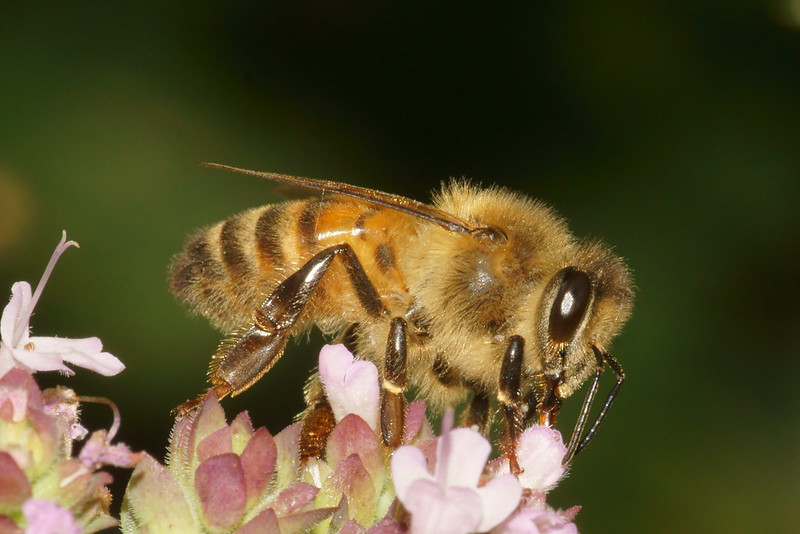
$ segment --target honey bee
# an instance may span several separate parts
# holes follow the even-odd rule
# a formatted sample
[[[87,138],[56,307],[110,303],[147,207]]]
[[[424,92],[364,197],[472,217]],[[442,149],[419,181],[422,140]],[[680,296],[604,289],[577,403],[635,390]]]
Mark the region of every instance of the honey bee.
[[[273,204],[246,211],[198,232],[172,261],[170,283],[172,292],[230,336],[213,356],[208,377],[217,396],[237,395],[258,381],[282,355],[288,340],[315,325],[325,334],[342,340],[359,357],[375,363],[382,378],[381,431],[385,444],[398,447],[402,440],[407,389],[412,386],[434,409],[468,402],[462,422],[488,434],[496,404],[506,417],[506,442],[512,453],[516,437],[531,422],[554,426],[562,402],[593,376],[563,461],[567,464],[593,437],[624,381],[624,371],[607,350],[632,311],[633,283],[624,262],[602,243],[574,237],[561,217],[545,204],[500,187],[481,188],[464,181],[452,181],[435,195],[432,206],[395,195],[335,182],[252,171],[216,164],[204,164],[323,192],[319,197]],[[315,376],[306,387],[301,452],[306,457],[321,454],[333,415]],[[587,423],[601,374],[608,365],[617,379],[591,425]],[[512,468],[519,469],[512,454]]]

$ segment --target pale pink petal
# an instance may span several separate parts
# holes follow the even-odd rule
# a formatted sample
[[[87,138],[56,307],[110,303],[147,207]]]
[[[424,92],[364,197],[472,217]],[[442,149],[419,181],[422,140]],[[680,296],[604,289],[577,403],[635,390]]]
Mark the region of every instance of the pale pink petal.
[[[351,519],[339,530],[338,534],[366,534],[366,529],[359,524],[356,520]]]
[[[337,422],[341,421],[347,414],[357,414],[368,423],[373,430],[377,428],[379,404],[379,386],[377,368],[370,362],[359,360],[355,360],[353,356],[344,346],[345,345],[326,345],[321,349],[319,363],[319,374],[334,413]]]
[[[0,341],[0,377],[5,376],[9,371],[17,366],[16,360],[13,356],[11,350],[4,344]]]
[[[557,512],[545,509],[527,508],[513,515],[493,530],[491,534],[578,534],[577,526],[572,521],[572,517],[568,512]]]
[[[232,440],[231,435],[231,431],[229,426],[224,426],[205,437],[196,445],[196,459],[201,462],[213,456],[233,452]]]
[[[12,285],[12,295],[10,300],[4,309],[0,322],[0,337],[5,344],[11,347],[16,347],[20,340],[23,333],[27,333],[29,326],[30,312],[29,308],[32,294],[31,287],[28,283],[24,282],[17,282]],[[23,315],[27,309],[27,315]]]
[[[442,485],[475,488],[483,471],[491,451],[491,444],[477,432],[468,428],[458,428],[449,432],[444,433],[439,439],[437,447],[436,478]]]
[[[75,373],[63,364],[62,354],[53,353],[45,353],[7,347],[7,349],[17,362],[29,370],[40,371],[58,371],[70,376]]]
[[[132,467],[138,459],[139,455],[132,453],[128,447],[122,443],[116,444],[111,444],[105,431],[95,431],[83,446],[78,456],[82,463],[88,468],[96,469],[104,465],[109,465],[119,467]]]
[[[29,341],[33,344],[34,351],[40,353],[58,353],[64,361],[96,372],[104,376],[114,376],[126,368],[119,359],[107,352],[102,352],[102,343],[97,337],[76,339],[52,337],[31,337]]]
[[[71,513],[66,509],[48,500],[36,499],[30,499],[23,504],[22,510],[28,524],[24,534],[80,534],[82,531],[81,527],[76,523]]]
[[[426,479],[433,482],[434,478],[428,471],[427,464],[424,454],[417,447],[411,446],[402,446],[393,453],[391,460],[391,465],[392,477],[396,493],[401,502],[405,502],[409,488],[413,482],[419,479]]]
[[[72,364],[95,372],[104,376],[113,376],[123,371],[125,367],[119,359],[107,352],[102,352],[93,354],[89,354],[78,352],[71,352],[62,354],[63,360]]]
[[[529,428],[520,436],[517,453],[518,461],[524,472],[518,478],[523,487],[538,491],[546,492],[553,488],[564,475],[566,468],[561,462],[567,451],[563,443],[560,432],[549,427],[536,425]]]
[[[102,343],[99,338],[95,337],[85,338],[63,338],[54,336],[42,337],[33,336],[29,340],[34,350],[38,352],[54,353],[80,352],[90,354],[102,352]]]
[[[416,401],[409,404],[406,411],[405,430],[404,441],[407,443],[411,442],[419,434],[423,427],[423,424],[427,423],[425,416],[425,403],[422,401]]]
[[[489,530],[507,518],[516,508],[522,495],[522,488],[516,478],[511,474],[501,476],[492,480],[485,485],[475,490],[481,498],[483,513],[482,521],[478,530],[485,531]]]
[[[444,532],[451,534],[465,534],[477,531],[481,521],[482,510],[480,498],[474,490],[465,488],[443,487],[433,481],[420,479],[414,482],[409,488],[407,497],[403,504],[411,515],[410,533],[415,534],[436,534]]]

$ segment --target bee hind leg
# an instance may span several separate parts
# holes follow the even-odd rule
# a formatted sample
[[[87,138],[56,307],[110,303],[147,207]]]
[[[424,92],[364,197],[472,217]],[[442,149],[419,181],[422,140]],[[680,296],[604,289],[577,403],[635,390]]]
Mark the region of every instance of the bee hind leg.
[[[264,301],[255,311],[253,323],[246,331],[223,342],[211,362],[209,377],[213,389],[220,398],[230,395],[236,395],[247,389],[271,369],[283,353],[289,337],[300,315],[335,258],[341,255],[358,299],[367,313],[375,317],[381,317],[385,312],[378,294],[349,244],[340,244],[326,249],[318,253],[299,269],[283,281]],[[196,401],[189,401],[177,409],[179,413],[189,410],[196,405]]]
[[[305,396],[307,408],[299,417],[301,421],[299,451],[301,463],[305,463],[309,458],[324,458],[326,444],[329,436],[336,424],[332,408],[321,386],[318,373],[308,379],[305,389]]]

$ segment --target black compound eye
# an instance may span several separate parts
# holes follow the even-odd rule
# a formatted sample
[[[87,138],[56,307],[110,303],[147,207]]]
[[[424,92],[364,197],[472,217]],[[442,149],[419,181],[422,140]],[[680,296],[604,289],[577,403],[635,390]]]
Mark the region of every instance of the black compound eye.
[[[549,319],[549,333],[552,340],[558,343],[570,342],[573,338],[587,311],[592,295],[592,286],[588,275],[584,272],[569,267],[562,270],[563,276],[558,292],[553,302]]]

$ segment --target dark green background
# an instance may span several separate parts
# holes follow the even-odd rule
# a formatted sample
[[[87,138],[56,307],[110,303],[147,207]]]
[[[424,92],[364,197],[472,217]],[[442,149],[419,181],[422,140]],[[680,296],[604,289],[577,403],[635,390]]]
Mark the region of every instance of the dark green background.
[[[120,377],[104,378],[83,370],[66,382],[81,393],[113,397],[123,412],[122,440],[160,456],[165,447],[172,407],[201,390],[209,357],[220,337],[203,319],[190,317],[166,289],[166,265],[192,230],[276,197],[268,182],[195,166],[197,161],[215,161],[257,169],[341,180],[427,200],[429,191],[449,176],[465,176],[518,189],[554,204],[579,235],[597,236],[615,245],[634,270],[638,287],[635,314],[613,350],[630,377],[598,439],[579,457],[568,480],[550,496],[555,506],[584,505],[577,522],[583,532],[789,532],[800,524],[800,439],[798,260],[800,245],[800,2],[689,0],[662,3],[631,1],[522,2],[499,8],[452,2],[392,5],[367,1],[158,3],[82,2],[0,4],[0,283],[6,292],[15,279],[36,282],[63,228],[82,246],[65,254],[39,305],[32,325],[37,335],[97,336],[129,366]],[[231,415],[244,408],[274,432],[289,422],[301,405],[301,386],[321,340],[313,338],[310,346],[293,347],[268,378],[226,406]],[[107,425],[107,412],[90,406],[86,416]]]

